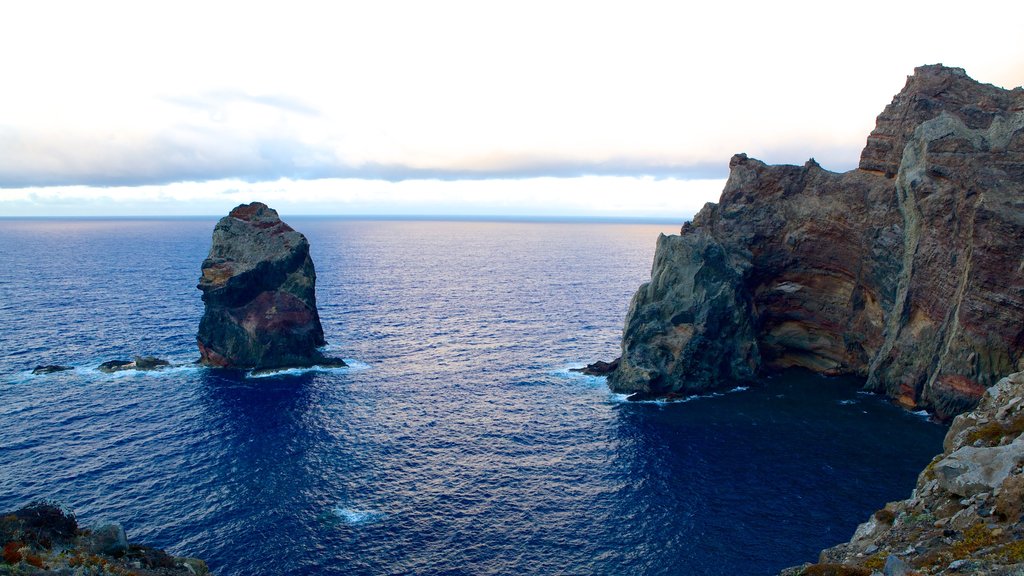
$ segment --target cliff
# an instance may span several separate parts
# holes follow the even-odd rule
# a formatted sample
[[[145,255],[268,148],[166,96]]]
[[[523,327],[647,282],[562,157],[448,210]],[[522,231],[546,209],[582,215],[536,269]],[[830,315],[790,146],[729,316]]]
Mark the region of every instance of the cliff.
[[[316,305],[315,288],[316,276],[306,238],[281,220],[276,211],[259,202],[237,206],[215,226],[209,255],[203,263],[199,284],[205,309],[197,335],[201,363],[209,366],[251,369],[272,369],[320,365],[345,366],[340,359],[325,357],[318,349],[326,344]]]
[[[676,235],[659,237],[650,281],[640,287],[631,302],[624,329],[620,364],[609,376],[609,385],[615,390],[653,397],[701,391],[747,379],[762,371],[797,366],[828,374],[853,374],[867,378],[867,389],[883,392],[909,408],[925,408],[947,419],[975,405],[984,391],[1001,376],[1024,369],[1024,89],[1006,90],[971,80],[962,69],[934,65],[919,67],[878,118],[856,169],[842,174],[825,171],[812,159],[802,166],[770,166],[741,154],[731,158],[729,178],[718,204],[709,203]]]
[[[1021,573],[1024,569],[1024,463],[1024,375],[1023,371],[1003,379],[987,390],[976,409],[955,418],[944,442],[944,449],[921,474],[910,498],[888,504],[859,526],[850,542],[822,551],[818,563],[783,571],[786,576],[811,576],[817,574],[866,575],[879,571],[887,575],[912,573],[992,575]]]

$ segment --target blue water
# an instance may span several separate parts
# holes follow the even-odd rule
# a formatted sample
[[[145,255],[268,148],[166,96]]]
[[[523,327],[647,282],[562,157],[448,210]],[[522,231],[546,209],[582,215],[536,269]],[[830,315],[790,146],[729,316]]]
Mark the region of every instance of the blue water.
[[[83,523],[120,520],[133,540],[206,559],[219,576],[295,574],[545,574],[760,575],[815,558],[819,549],[849,538],[856,525],[887,501],[907,497],[918,472],[940,448],[943,429],[857,391],[857,382],[796,372],[776,376],[742,390],[671,404],[631,404],[608,392],[602,379],[571,375],[565,368],[614,356],[629,297],[648,275],[656,236],[677,227],[646,224],[399,221],[285,218],[310,239],[318,277],[318,299],[330,350],[352,362],[352,368],[255,377],[188,366],[197,356],[193,335],[203,309],[196,284],[215,220],[0,220],[0,511],[46,496],[72,506]],[[158,373],[101,374],[93,366],[135,354],[156,354],[182,366]],[[31,377],[28,370],[40,363],[74,364],[73,372]]]

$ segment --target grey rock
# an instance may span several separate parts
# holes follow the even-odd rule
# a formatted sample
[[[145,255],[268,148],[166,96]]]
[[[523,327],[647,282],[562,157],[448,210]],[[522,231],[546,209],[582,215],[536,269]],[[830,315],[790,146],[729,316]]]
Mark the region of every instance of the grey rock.
[[[911,567],[900,558],[894,555],[889,555],[886,560],[883,570],[884,576],[906,576]]]
[[[1024,462],[1024,439],[1019,439],[1006,446],[983,447],[965,446],[958,449],[935,465],[934,469],[940,486],[951,493],[965,497],[971,497],[984,492],[992,492],[999,487],[1015,467]]]
[[[79,546],[84,550],[92,554],[105,555],[116,557],[120,557],[127,553],[129,545],[124,529],[120,524],[113,523],[95,527],[86,535],[79,537]]]

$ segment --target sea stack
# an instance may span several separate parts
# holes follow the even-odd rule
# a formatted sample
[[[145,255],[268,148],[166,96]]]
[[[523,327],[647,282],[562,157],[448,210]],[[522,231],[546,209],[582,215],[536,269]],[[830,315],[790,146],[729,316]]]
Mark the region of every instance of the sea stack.
[[[199,284],[205,308],[197,336],[201,364],[216,367],[265,370],[315,366],[345,366],[342,360],[324,356],[318,348],[326,344],[317,308],[315,294],[315,273],[306,238],[281,220],[277,212],[262,203],[254,202],[235,208],[215,226],[209,255],[203,263]]]
[[[932,65],[919,67],[878,118],[856,169],[843,173],[828,172],[812,159],[802,166],[771,166],[742,154],[732,157],[729,178],[718,204],[709,203],[676,235],[659,237],[650,283],[642,285],[631,302],[624,329],[620,365],[608,377],[613,390],[662,397],[726,386],[767,370],[798,366],[826,374],[852,374],[867,378],[867,388],[885,393],[910,409],[926,408],[945,420],[975,405],[987,387],[1024,366],[1024,89],[1007,90],[971,80],[963,69]]]

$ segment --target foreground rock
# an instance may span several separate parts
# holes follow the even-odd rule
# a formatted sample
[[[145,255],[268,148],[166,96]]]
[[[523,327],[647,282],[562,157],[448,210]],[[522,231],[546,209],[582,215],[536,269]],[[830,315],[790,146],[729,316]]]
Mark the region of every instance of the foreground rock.
[[[345,366],[340,359],[326,357],[318,350],[325,342],[315,298],[315,273],[306,238],[281,220],[276,211],[259,202],[237,206],[215,226],[209,257],[202,263],[202,275],[198,284],[205,306],[197,337],[202,365],[264,370],[318,365],[327,366]]]
[[[1024,434],[1024,371],[1003,379],[988,390],[975,410],[958,416],[945,437],[944,450],[921,474],[910,499],[888,504],[857,529],[851,541],[822,552],[818,564],[791,569],[782,573],[787,575],[838,574],[869,574],[876,570],[887,575],[894,572],[885,568],[899,561],[920,574],[964,574],[987,575],[1024,573]]]
[[[21,509],[0,515],[0,540],[3,544],[3,555],[0,561],[0,575],[103,574],[114,574],[142,576],[204,576],[209,574],[206,564],[200,559],[171,556],[162,550],[130,543],[122,527],[117,524],[109,524],[89,529],[80,529],[75,516],[52,504],[45,502],[34,502]]]
[[[765,370],[799,366],[827,374],[852,374],[867,378],[867,388],[885,393],[909,408],[925,408],[947,419],[973,406],[986,388],[1002,375],[1024,369],[1024,94],[1024,89],[1006,90],[973,81],[962,70],[939,65],[920,67],[877,120],[857,169],[843,174],[828,172],[811,159],[803,166],[770,166],[741,154],[732,158],[730,176],[718,204],[708,204],[676,235],[659,238],[650,282],[641,286],[632,300],[624,329],[620,367],[608,376],[614,391],[657,395],[701,391],[735,383]]]

